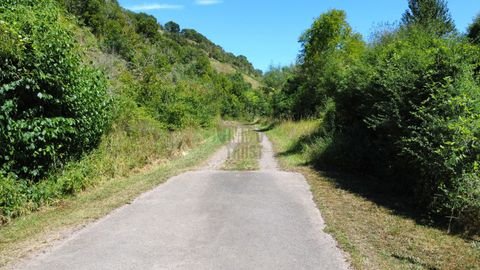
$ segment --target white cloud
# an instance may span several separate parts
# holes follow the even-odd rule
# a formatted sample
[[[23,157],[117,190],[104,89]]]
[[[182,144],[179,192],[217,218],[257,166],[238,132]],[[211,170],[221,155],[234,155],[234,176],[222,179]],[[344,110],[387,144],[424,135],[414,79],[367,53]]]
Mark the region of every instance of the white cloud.
[[[222,0],[197,0],[194,2],[198,5],[214,5],[219,4],[223,2]]]
[[[138,5],[127,8],[133,11],[146,11],[157,10],[176,9],[183,9],[184,7],[183,5],[163,4],[145,4],[141,5]],[[209,0],[212,1],[214,0]]]

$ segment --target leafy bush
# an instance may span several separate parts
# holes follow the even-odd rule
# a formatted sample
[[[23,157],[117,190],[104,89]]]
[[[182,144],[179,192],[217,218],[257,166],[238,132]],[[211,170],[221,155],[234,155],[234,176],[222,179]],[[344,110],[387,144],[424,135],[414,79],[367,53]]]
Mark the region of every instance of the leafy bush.
[[[28,203],[28,199],[25,190],[26,190],[27,184],[23,182],[19,182],[15,180],[10,177],[6,178],[0,175],[0,225],[8,222],[10,218],[18,216],[25,212],[25,207]]]
[[[294,75],[272,99],[281,105],[274,105],[276,116],[321,117],[323,125],[305,151],[309,153],[313,163],[323,169],[344,170],[381,177],[387,185],[414,197],[418,206],[438,216],[447,217],[450,225],[456,224],[469,233],[478,233],[480,226],[480,143],[480,86],[479,69],[480,49],[468,43],[466,38],[453,35],[454,28],[444,1],[431,0],[425,1],[410,1],[412,12],[405,15],[404,25],[377,36],[368,47],[364,46],[359,37],[352,32],[343,12],[334,10],[320,16],[301,38],[303,49],[300,54],[298,66]],[[424,3],[435,3],[439,6],[429,6]],[[473,33],[469,40],[476,41]],[[427,25],[429,21],[438,22]],[[472,25],[471,32],[476,31]]]
[[[458,218],[470,228],[478,228],[479,216],[478,199],[480,195],[479,189],[478,160],[480,149],[478,144],[480,112],[480,84],[474,72],[479,51],[458,38],[439,38],[418,29],[401,30],[401,31],[375,45],[366,56],[363,66],[357,68],[352,75],[350,85],[335,96],[336,107],[333,140],[329,150],[336,149],[329,154],[336,156],[336,164],[359,171],[373,173],[392,180],[396,186],[415,194],[418,203],[443,215]],[[324,157],[319,160],[332,162]]]
[[[299,84],[294,86],[297,91],[287,91],[293,94],[293,113],[295,118],[307,117],[317,115],[324,109],[329,97],[333,95],[339,85],[343,83],[345,76],[348,71],[362,54],[364,48],[364,44],[360,35],[354,32],[346,20],[346,12],[339,10],[332,10],[324,14],[314,21],[311,28],[306,31],[301,37],[302,50],[299,56],[298,80],[294,81]]]
[[[144,13],[140,13],[138,14],[134,14],[133,16],[136,20],[136,31],[141,34],[147,38],[152,39],[156,38],[157,35],[159,35],[159,31],[161,27],[158,23],[155,17],[152,16]]]
[[[480,45],[480,15],[477,15],[474,20],[469,26],[467,35],[471,42],[472,42],[478,45],[479,43]]]
[[[31,5],[12,4],[4,3],[0,4],[0,28],[3,43],[0,47],[0,112],[0,141],[2,145],[0,152],[0,169],[6,172],[13,173],[21,177],[37,179],[43,176],[53,167],[61,165],[64,161],[77,156],[97,145],[109,122],[109,103],[106,91],[106,81],[102,74],[84,65],[69,28],[56,5],[49,1],[30,1],[39,2]]]

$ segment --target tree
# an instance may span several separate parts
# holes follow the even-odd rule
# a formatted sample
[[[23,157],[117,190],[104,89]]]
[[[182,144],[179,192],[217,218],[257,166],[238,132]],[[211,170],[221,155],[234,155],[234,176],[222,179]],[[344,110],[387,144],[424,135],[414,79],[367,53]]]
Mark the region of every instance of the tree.
[[[480,45],[480,13],[474,20],[472,24],[469,26],[467,35],[468,37],[471,41],[472,42]]]
[[[176,34],[180,33],[180,28],[179,24],[176,23],[172,21],[165,23],[165,28],[168,32]]]
[[[158,31],[160,27],[155,17],[152,16],[144,13],[137,13],[139,14],[134,14],[134,18],[136,19],[136,31],[141,34],[147,38],[153,39],[158,33]]]
[[[409,9],[404,12],[402,19],[402,23],[406,26],[417,25],[422,27],[429,31],[430,31],[441,36],[455,31],[455,26],[449,11],[447,1],[445,0],[409,0],[408,3]]]
[[[79,17],[82,22],[87,26],[91,28],[94,33],[97,34],[102,32],[106,30],[106,20],[109,8],[110,8],[104,1],[100,0],[86,0],[82,1],[74,0],[64,0],[60,1],[69,12]]]
[[[324,106],[336,90],[338,83],[342,78],[346,72],[361,55],[364,48],[364,44],[360,35],[354,32],[346,20],[346,13],[341,10],[333,10],[321,15],[305,33],[301,36],[300,41],[302,48],[298,61],[300,66],[298,74],[302,82],[299,86],[295,103],[294,111],[297,117],[307,117],[317,114]]]

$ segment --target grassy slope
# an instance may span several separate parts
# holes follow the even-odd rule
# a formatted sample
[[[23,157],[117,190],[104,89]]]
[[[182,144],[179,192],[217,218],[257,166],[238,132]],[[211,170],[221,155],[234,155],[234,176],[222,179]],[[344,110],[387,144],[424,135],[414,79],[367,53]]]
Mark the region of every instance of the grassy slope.
[[[302,137],[313,133],[320,123],[316,121],[304,121],[300,122],[285,122],[274,126],[267,134],[273,142],[283,167],[303,173],[307,178],[316,202],[322,213],[327,225],[327,231],[335,237],[342,248],[351,255],[351,262],[355,269],[480,269],[480,243],[453,235],[449,235],[444,231],[420,224],[406,212],[397,211],[400,207],[389,208],[382,201],[388,200],[392,203],[395,199],[375,195],[376,186],[358,178],[339,174],[335,175],[318,172],[308,166],[308,154],[297,151],[292,151],[292,146]]]
[[[131,201],[142,193],[162,183],[170,177],[192,168],[201,162],[227,140],[227,133],[223,130],[220,135],[216,130],[202,131],[203,142],[196,144],[189,152],[182,156],[167,160],[158,165],[152,165],[142,168],[140,173],[127,177],[115,178],[100,182],[93,188],[61,201],[58,205],[44,208],[40,211],[17,219],[8,225],[0,228],[0,268],[5,267],[7,263],[17,261],[33,251],[49,245],[55,240],[60,239],[72,232],[99,218],[104,216],[113,210]]]
[[[226,63],[218,62],[220,61],[214,59],[210,59],[211,64],[214,69],[219,73],[230,74],[237,72],[237,70],[231,65]],[[256,79],[250,76],[243,73],[242,74],[245,81],[251,84],[253,89],[260,89],[262,86],[261,82],[260,82]]]

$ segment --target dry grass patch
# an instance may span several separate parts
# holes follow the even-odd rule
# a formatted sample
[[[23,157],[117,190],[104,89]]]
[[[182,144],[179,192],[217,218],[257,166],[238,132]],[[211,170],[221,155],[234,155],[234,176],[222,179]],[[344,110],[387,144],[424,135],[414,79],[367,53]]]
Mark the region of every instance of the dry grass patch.
[[[142,193],[151,189],[165,181],[170,177],[193,168],[198,165],[230,138],[222,135],[216,131],[205,132],[203,142],[192,146],[187,153],[165,160],[147,172],[145,167],[139,170],[143,173],[127,177],[119,177],[100,181],[93,187],[72,197],[66,198],[55,205],[44,207],[40,211],[15,219],[9,224],[0,228],[0,268],[7,267],[8,263],[13,263],[45,247],[51,246],[55,240],[63,239],[70,234],[95,220],[99,219],[117,208],[130,202]],[[227,129],[221,132],[227,133]]]
[[[260,134],[250,128],[241,128],[240,135],[236,139],[235,143],[235,147],[229,156],[225,164],[223,169],[228,170],[237,170],[241,171],[250,170],[259,170],[259,165],[258,161],[261,155]]]
[[[225,74],[233,74],[237,72],[237,68],[236,70],[232,65],[220,62],[220,61],[214,59],[210,59],[210,61],[213,67],[217,72]],[[252,77],[242,73],[243,79],[247,82],[251,84],[253,89],[259,89],[263,86],[262,85],[258,80]]]

